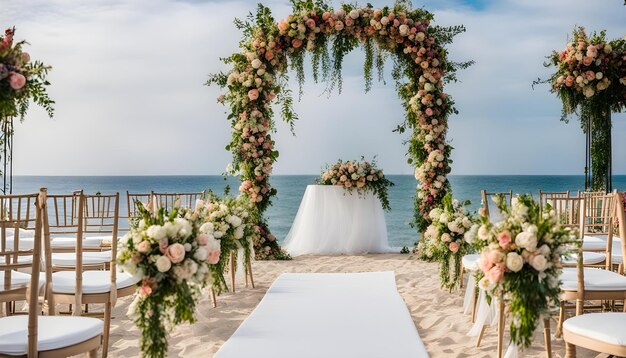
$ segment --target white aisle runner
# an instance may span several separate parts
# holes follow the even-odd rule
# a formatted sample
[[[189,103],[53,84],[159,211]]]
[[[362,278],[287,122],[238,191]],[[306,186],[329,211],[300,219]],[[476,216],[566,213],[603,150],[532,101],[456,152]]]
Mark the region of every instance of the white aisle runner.
[[[415,358],[429,357],[427,353],[405,303],[397,291],[394,272],[376,272],[372,273],[283,273],[272,285],[257,307],[216,354],[216,358]]]

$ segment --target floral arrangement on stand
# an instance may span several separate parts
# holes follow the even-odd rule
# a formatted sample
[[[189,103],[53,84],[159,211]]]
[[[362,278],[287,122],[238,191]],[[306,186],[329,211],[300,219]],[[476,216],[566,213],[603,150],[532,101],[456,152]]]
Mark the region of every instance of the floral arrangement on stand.
[[[45,90],[50,83],[45,79],[51,67],[45,65],[40,61],[33,61],[28,52],[22,51],[26,41],[14,41],[15,31],[14,27],[5,30],[4,35],[0,34],[0,129],[1,133],[0,142],[6,144],[0,154],[4,162],[4,168],[7,169],[7,163],[12,161],[12,153],[8,148],[12,147],[12,142],[14,131],[14,116],[24,120],[31,100],[45,110],[51,119],[54,113],[53,102]],[[11,186],[12,180],[9,180],[9,188],[7,186],[6,175],[13,176],[12,170],[9,174],[0,172],[0,176],[5,176],[2,191],[6,192]]]
[[[176,209],[169,213],[164,208],[158,209],[151,205],[139,206],[141,217],[120,242],[118,261],[124,271],[142,276],[136,297],[129,307],[128,314],[141,331],[141,352],[146,357],[165,357],[168,349],[167,334],[173,327],[184,322],[195,323],[195,307],[202,288],[212,284],[214,266],[218,264],[221,250],[220,241],[201,230],[204,219],[199,210]]]
[[[498,223],[491,223],[487,217],[481,216],[481,223],[472,227],[466,236],[466,241],[479,249],[482,253],[478,263],[483,276],[478,286],[485,289],[489,298],[495,297],[502,298],[507,305],[510,316],[510,330],[511,340],[514,345],[525,348],[531,344],[532,338],[540,319],[549,317],[551,307],[558,306],[560,292],[561,259],[573,252],[580,243],[576,230],[560,227],[555,213],[548,204],[542,212],[538,204],[528,195],[516,197],[510,209],[501,195],[493,198],[504,219]]]
[[[211,239],[215,239],[220,243],[221,253],[216,262],[211,268],[213,288],[218,294],[228,290],[224,273],[229,269],[227,264],[232,254],[236,264],[241,249],[243,265],[249,265],[253,255],[253,244],[262,238],[261,231],[257,224],[258,220],[256,207],[245,197],[241,195],[235,198],[226,195],[222,199],[210,192],[208,198],[204,201],[197,201],[196,208],[204,219],[204,223],[200,227],[200,233],[206,235]]]
[[[261,225],[267,228],[262,215],[276,193],[268,181],[278,154],[271,133],[275,131],[273,103],[277,102],[285,121],[293,128],[297,116],[293,110],[293,97],[288,85],[287,71],[289,66],[295,70],[299,82],[301,96],[304,79],[304,59],[307,52],[311,54],[314,81],[327,80],[329,92],[335,88],[342,89],[342,66],[345,55],[361,45],[365,51],[364,75],[366,91],[371,89],[374,65],[381,80],[386,56],[394,56],[393,76],[396,81],[399,94],[407,111],[406,120],[395,129],[401,133],[410,128],[409,163],[416,167],[416,177],[422,182],[417,188],[415,203],[415,222],[419,232],[424,231],[430,222],[428,214],[444,197],[450,186],[445,178],[450,171],[449,155],[452,147],[445,141],[448,114],[457,113],[450,97],[443,92],[443,83],[456,80],[456,70],[468,67],[473,62],[457,63],[449,60],[445,46],[451,43],[454,36],[465,31],[464,26],[444,27],[430,25],[434,15],[422,9],[413,9],[408,1],[397,1],[394,6],[375,9],[370,5],[363,7],[347,3],[334,10],[324,1],[292,0],[293,13],[276,23],[268,7],[259,4],[256,15],[251,14],[248,21],[236,20],[235,24],[243,31],[244,36],[240,43],[241,52],[225,58],[224,62],[233,67],[229,71],[211,75],[207,84],[217,84],[226,91],[217,100],[229,107],[229,118],[233,129],[231,141],[226,147],[233,155],[231,174],[240,176],[243,183],[239,190],[259,208]],[[283,254],[275,240],[262,244],[271,248],[267,258],[280,258]],[[257,256],[264,252],[263,247],[254,246]]]
[[[418,255],[422,260],[439,262],[440,286],[451,291],[458,286],[461,277],[462,263],[462,257],[470,252],[471,248],[464,238],[465,233],[472,227],[474,219],[472,213],[468,213],[465,207],[471,203],[469,201],[461,202],[452,199],[452,195],[449,192],[442,201],[441,206],[434,208],[429,215],[432,221],[425,233],[423,239],[418,242],[417,249]]]
[[[327,166],[326,169],[316,181],[319,185],[333,185],[340,186],[351,192],[355,190],[361,195],[370,191],[380,199],[383,209],[387,211],[391,209],[388,197],[388,188],[395,185],[383,175],[383,169],[378,169],[375,161],[369,162],[362,159],[360,161],[345,161],[340,160],[331,166]]]
[[[562,120],[567,121],[570,114],[579,113],[582,130],[588,135],[588,145],[591,155],[591,183],[592,190],[611,190],[611,112],[622,112],[626,107],[626,37],[607,42],[605,31],[588,36],[583,26],[574,30],[572,38],[563,51],[554,51],[545,65],[548,67],[553,66],[557,69],[548,80],[537,80],[534,84],[549,83],[552,91],[562,100]]]

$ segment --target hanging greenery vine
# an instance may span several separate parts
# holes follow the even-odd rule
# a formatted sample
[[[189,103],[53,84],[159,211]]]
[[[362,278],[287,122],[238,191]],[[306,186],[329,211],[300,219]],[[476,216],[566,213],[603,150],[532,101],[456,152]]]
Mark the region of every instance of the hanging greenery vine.
[[[415,226],[422,233],[430,223],[429,212],[446,195],[450,187],[446,177],[450,170],[450,146],[446,141],[448,115],[455,112],[453,100],[442,91],[444,83],[456,80],[455,72],[471,65],[472,61],[459,63],[450,61],[445,46],[451,43],[454,36],[465,31],[464,26],[444,27],[430,25],[434,15],[423,9],[413,9],[409,1],[397,1],[394,6],[375,9],[369,4],[365,7],[344,3],[336,10],[324,1],[292,0],[293,14],[275,23],[268,8],[259,3],[256,14],[250,14],[247,21],[235,20],[236,26],[244,32],[240,46],[242,51],[222,60],[233,67],[230,71],[210,75],[207,85],[216,84],[226,91],[217,100],[227,105],[233,130],[231,141],[226,148],[233,154],[231,174],[240,176],[242,180],[239,190],[255,203],[261,213],[269,206],[276,191],[269,183],[269,177],[278,155],[272,135],[275,130],[271,102],[278,101],[283,119],[293,128],[297,116],[293,110],[293,96],[287,85],[287,69],[291,68],[295,71],[301,97],[304,78],[304,60],[307,52],[311,54],[314,81],[325,81],[329,92],[335,89],[342,91],[342,69],[344,56],[361,45],[365,50],[364,74],[366,91],[371,89],[374,66],[381,81],[386,57],[392,56],[394,64],[393,78],[407,114],[404,121],[398,125],[396,132],[412,131],[408,151],[408,162],[415,167],[415,177],[419,182],[415,197]],[[256,258],[287,258],[262,219],[259,225],[263,234],[255,244]]]

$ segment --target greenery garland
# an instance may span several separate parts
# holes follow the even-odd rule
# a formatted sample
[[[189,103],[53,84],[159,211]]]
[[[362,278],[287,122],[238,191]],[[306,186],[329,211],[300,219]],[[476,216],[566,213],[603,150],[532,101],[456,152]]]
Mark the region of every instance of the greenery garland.
[[[582,26],[574,30],[572,39],[561,52],[555,51],[548,57],[549,61],[545,63],[545,67],[553,67],[557,69],[548,80],[537,80],[533,84],[550,83],[551,89],[562,101],[562,113],[561,120],[567,122],[570,115],[577,113],[580,119],[581,127],[585,133],[591,132],[591,154],[592,190],[608,190],[607,185],[611,164],[611,112],[622,112],[626,107],[626,39],[622,38],[607,42],[605,31],[588,36]]]
[[[364,66],[365,90],[370,90],[375,66],[381,81],[385,59],[390,55],[394,61],[393,77],[407,114],[405,120],[394,130],[401,133],[410,128],[413,132],[409,141],[408,162],[415,166],[415,176],[420,182],[416,191],[414,223],[421,233],[431,223],[428,214],[442,199],[451,187],[445,176],[450,172],[450,146],[445,139],[448,115],[456,112],[450,97],[443,92],[443,83],[456,80],[456,70],[468,67],[472,62],[455,63],[449,60],[445,46],[451,43],[454,36],[465,31],[463,26],[445,27],[431,26],[433,15],[422,9],[413,9],[408,1],[397,1],[394,6],[375,10],[369,3],[365,8],[347,3],[334,10],[324,1],[292,0],[293,14],[276,23],[267,7],[259,4],[255,15],[250,14],[247,21],[235,20],[235,24],[244,32],[240,46],[242,51],[224,59],[225,63],[233,67],[230,71],[210,75],[207,85],[216,84],[226,91],[217,100],[229,106],[229,118],[233,128],[231,142],[226,147],[233,155],[231,174],[240,176],[243,183],[239,190],[253,202],[262,214],[269,205],[276,191],[269,183],[269,177],[279,154],[271,134],[275,131],[272,102],[277,101],[283,118],[292,128],[298,117],[293,110],[293,96],[287,85],[287,71],[290,66],[296,73],[301,96],[304,77],[304,57],[306,52],[311,53],[314,81],[327,81],[327,91],[342,90],[342,70],[344,55],[362,45],[366,54]],[[260,240],[260,245],[255,245],[256,258],[278,258],[286,257],[275,240]],[[269,239],[271,235],[261,215],[260,225]]]

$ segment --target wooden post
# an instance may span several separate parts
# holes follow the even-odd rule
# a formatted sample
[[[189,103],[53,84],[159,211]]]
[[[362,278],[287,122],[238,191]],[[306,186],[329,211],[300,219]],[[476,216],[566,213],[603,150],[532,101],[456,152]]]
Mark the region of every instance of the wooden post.
[[[231,290],[234,294],[236,292],[235,285],[235,259],[234,254],[231,250],[230,257],[230,267],[231,279],[231,283],[232,287]]]
[[[498,331],[497,354],[497,358],[503,358],[503,346],[505,318],[504,311],[505,306],[504,303],[503,296],[502,293],[498,299],[499,300],[498,325]]]
[[[544,319],[544,339],[546,354],[546,358],[552,358],[551,341],[550,324],[550,320],[551,319],[548,318]]]

